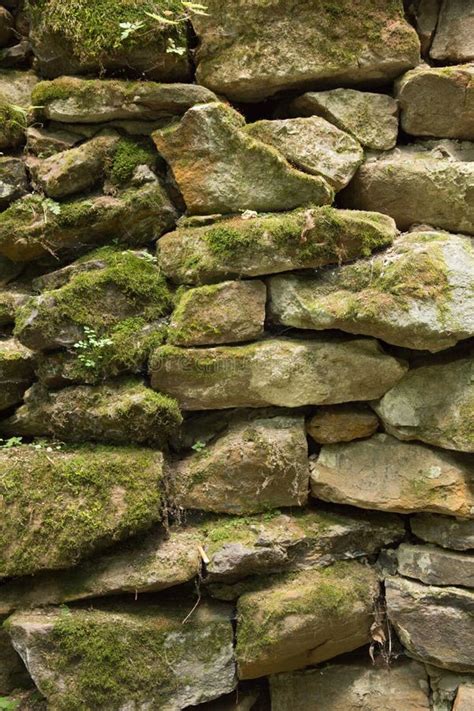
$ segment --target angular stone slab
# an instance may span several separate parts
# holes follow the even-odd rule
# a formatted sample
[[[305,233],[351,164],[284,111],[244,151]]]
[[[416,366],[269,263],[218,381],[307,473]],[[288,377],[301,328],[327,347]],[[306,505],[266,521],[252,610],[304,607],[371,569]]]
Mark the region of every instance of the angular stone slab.
[[[17,609],[40,607],[105,596],[155,592],[186,583],[201,572],[201,557],[198,546],[199,538],[186,530],[172,530],[169,538],[165,538],[163,531],[157,531],[143,537],[132,539],[99,555],[90,558],[69,570],[36,574],[34,578],[19,578],[0,585],[0,614],[7,614]]]
[[[76,77],[62,77],[50,82],[40,82],[32,95],[33,105],[41,107],[40,112],[43,118],[64,123],[76,123],[85,124],[102,123],[117,120],[132,120],[149,121],[183,114],[193,105],[217,100],[214,94],[203,87],[191,84],[162,84],[150,82],[120,80],[84,79]]]
[[[280,416],[269,418],[257,414],[248,421],[244,418],[231,422],[227,431],[200,451],[176,463],[171,470],[172,497],[176,505],[188,509],[237,514],[253,513],[277,508],[304,505],[307,501],[309,474],[307,446],[303,416]]]
[[[463,551],[465,550],[474,549],[474,520],[470,520],[454,519],[443,516],[439,516],[428,514],[418,514],[410,519],[410,526],[412,531],[417,537],[426,542],[436,544],[445,548]]]
[[[348,184],[365,156],[360,144],[350,136],[322,118],[315,116],[307,118],[298,118],[282,120],[262,120],[251,124],[245,129],[249,135],[277,149],[291,164],[304,172],[325,178],[337,192]]]
[[[270,339],[241,346],[198,349],[183,349],[171,346],[164,346],[155,350],[150,360],[150,368],[152,387],[177,399],[184,410],[201,410],[274,405],[285,407],[297,407],[310,404],[329,404],[370,399],[392,387],[406,371],[405,363],[385,354],[376,341],[364,339],[341,340],[321,337],[316,340],[302,340],[282,338]]]
[[[414,578],[428,585],[449,586],[474,587],[474,556],[468,554],[444,550],[435,546],[425,545],[415,545],[403,542],[397,550],[398,566],[399,574],[410,578]]]
[[[414,144],[414,146],[400,147],[394,152],[367,160],[360,168],[350,185],[341,195],[341,206],[348,208],[367,210],[375,209],[394,218],[400,229],[407,229],[414,224],[425,223],[437,228],[474,235],[474,203],[472,199],[474,180],[474,162],[467,159],[454,159],[446,149]]]
[[[474,452],[474,360],[470,358],[459,358],[448,361],[424,365],[410,370],[399,383],[390,390],[375,407],[377,414],[381,417],[388,432],[403,440],[418,440],[447,449],[469,452]]]
[[[252,281],[230,281],[188,290],[182,295],[172,316],[168,340],[172,344],[182,346],[193,346],[231,343],[255,340],[263,335],[267,292],[265,284],[260,280]]]
[[[164,187],[157,181],[137,187],[131,187],[119,192],[115,196],[102,195],[76,199],[62,203],[49,203],[34,193],[11,204],[9,208],[0,214],[0,254],[16,262],[27,262],[53,254],[57,257],[76,256],[87,250],[112,241],[132,247],[142,246],[159,237],[166,231],[174,227],[178,215]]]
[[[397,82],[397,96],[401,111],[401,126],[407,134],[418,136],[428,136],[474,140],[474,67],[469,65],[459,65],[442,68],[423,66],[407,73]]]
[[[465,0],[444,0],[441,9],[437,24],[436,33],[430,51],[430,57],[435,60],[446,62],[468,62],[474,60],[474,9],[470,3],[466,3]]]
[[[474,642],[474,629],[472,623],[472,616],[474,612],[474,592],[455,587],[442,587],[429,586],[399,577],[391,577],[386,580],[386,595],[388,615],[409,655],[423,662],[454,671],[473,672],[474,668],[472,653]]]
[[[245,119],[236,111],[226,104],[209,103],[199,105],[189,109],[181,120],[153,133],[153,139],[160,153],[169,164],[185,202],[189,214],[197,215],[224,214],[248,210],[264,212],[289,210],[301,206],[332,204],[334,192],[327,182],[319,176],[309,175],[292,167],[279,151],[249,136],[245,129]]]
[[[197,57],[197,81],[234,101],[259,101],[282,90],[302,88],[310,84],[356,84],[370,81],[375,82],[388,81],[419,62],[419,42],[415,32],[404,19],[402,3],[397,1],[383,7],[375,0],[366,0],[360,8],[348,0],[343,0],[337,4],[310,0],[298,6],[290,5],[287,0],[272,0],[268,3],[249,4],[243,0],[234,1],[210,0],[207,4],[207,15],[193,16],[193,25],[200,41]]]
[[[0,561],[0,578],[21,575],[29,575],[38,571],[71,567],[85,556],[114,542],[144,531],[160,520],[163,459],[162,453],[148,449],[99,447],[87,446],[62,450],[54,446],[37,449],[32,445],[0,450],[1,471],[0,476],[0,527],[2,546]]]
[[[388,669],[371,667],[369,663],[354,662],[347,664],[334,664],[318,669],[276,675],[270,678],[272,705],[272,711],[287,711],[291,708],[295,711],[353,711],[379,711],[383,708],[387,711],[430,711],[428,678],[423,665],[414,661],[406,660],[395,664]]]
[[[319,444],[329,444],[350,441],[371,436],[378,429],[379,423],[378,419],[367,405],[355,404],[353,405],[338,405],[319,408],[317,412],[306,424],[306,429],[311,438]]]
[[[49,392],[43,385],[36,383],[25,394],[24,403],[13,416],[1,423],[0,432],[12,435],[22,435],[35,437],[50,436],[64,441],[81,442],[86,441],[111,442],[121,444],[125,442],[150,443],[163,446],[170,435],[175,433],[182,421],[176,402],[160,393],[155,393],[138,378],[121,378],[95,386],[71,386],[55,392]]]
[[[236,654],[240,679],[255,678],[284,671],[289,671],[321,662],[364,645],[368,642],[374,601],[378,593],[378,584],[375,573],[368,567],[357,562],[335,564],[323,570],[312,570],[268,579],[263,589],[243,594],[237,603],[237,641]]]
[[[327,91],[315,92],[307,92],[293,101],[290,106],[291,111],[294,115],[311,116],[315,115],[320,116],[354,137],[364,147],[375,150],[389,150],[395,146],[398,134],[398,109],[396,101],[389,95],[366,92],[351,89],[339,88]]]
[[[351,333],[373,336],[398,346],[435,352],[455,345],[458,341],[474,335],[474,251],[472,239],[464,236],[432,232],[416,232],[406,234],[397,239],[392,247],[380,255],[348,265],[327,270],[316,276],[277,276],[269,280],[270,314],[275,323],[298,328],[321,330],[338,329]]]
[[[460,457],[421,445],[403,443],[387,434],[377,434],[367,440],[342,444],[324,445],[316,462],[311,465],[311,489],[314,497],[328,501],[372,509],[408,513],[420,511],[434,512],[463,517],[474,517],[474,495],[472,485],[472,468],[468,457]]]
[[[376,249],[390,245],[397,235],[395,224],[389,217],[377,213],[343,210],[325,207],[279,214],[255,216],[250,219],[234,217],[206,225],[185,225],[166,235],[157,243],[158,259],[166,275],[174,282],[192,284],[220,281],[234,277],[251,277],[306,268],[314,269],[329,264],[336,264],[369,255]]]
[[[25,392],[34,380],[34,369],[35,361],[34,354],[15,339],[10,338],[5,340],[0,340],[0,410],[5,410],[12,406],[21,402]]]
[[[8,630],[15,647],[26,662],[37,687],[46,697],[50,706],[60,708],[86,705],[90,708],[107,708],[145,707],[174,711],[208,701],[230,692],[236,686],[231,607],[202,602],[184,626],[183,621],[193,607],[193,597],[180,601],[151,605],[132,604],[128,606],[85,609],[20,612],[8,619]]]

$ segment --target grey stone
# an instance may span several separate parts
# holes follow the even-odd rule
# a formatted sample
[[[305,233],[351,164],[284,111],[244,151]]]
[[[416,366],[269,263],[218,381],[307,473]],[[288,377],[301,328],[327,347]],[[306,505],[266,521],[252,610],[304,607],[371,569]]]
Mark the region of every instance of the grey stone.
[[[5,208],[13,201],[25,195],[28,189],[28,183],[25,164],[21,159],[12,157],[0,156],[0,210]]]
[[[419,514],[410,519],[411,530],[417,537],[426,542],[436,544],[445,548],[458,550],[462,551],[474,548],[474,520],[470,520],[456,519],[428,514]]]
[[[455,62],[467,62],[474,59],[474,8],[471,2],[464,0],[443,0],[440,14],[433,43],[430,52],[430,57],[436,61]]]
[[[34,366],[35,362],[33,352],[13,338],[0,340],[0,410],[5,410],[21,402],[26,391],[33,381],[34,375]]]
[[[474,556],[464,553],[455,552],[428,545],[415,545],[403,542],[398,549],[398,571],[400,575],[416,579],[429,585],[448,586],[446,585],[474,588]]]

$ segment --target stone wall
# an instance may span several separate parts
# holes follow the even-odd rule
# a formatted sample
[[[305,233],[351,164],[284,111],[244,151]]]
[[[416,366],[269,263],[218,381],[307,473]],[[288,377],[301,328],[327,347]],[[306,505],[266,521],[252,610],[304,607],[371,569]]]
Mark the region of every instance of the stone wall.
[[[474,464],[474,3],[466,0],[337,0],[74,0],[2,0],[0,9],[0,622],[0,709],[65,711],[178,711],[192,706],[209,711],[463,711],[474,707]]]

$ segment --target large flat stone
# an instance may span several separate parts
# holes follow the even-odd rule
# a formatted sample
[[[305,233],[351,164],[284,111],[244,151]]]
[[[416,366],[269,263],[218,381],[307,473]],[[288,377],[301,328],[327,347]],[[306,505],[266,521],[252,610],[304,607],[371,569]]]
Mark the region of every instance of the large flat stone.
[[[401,111],[401,124],[404,131],[411,135],[474,140],[474,67],[470,65],[460,65],[441,68],[424,66],[410,71],[397,82],[397,96]]]
[[[376,341],[364,339],[338,339],[320,337],[314,340],[279,338],[265,340],[242,346],[189,349],[166,346],[156,349],[150,360],[152,387],[177,399],[184,410],[201,410],[274,405],[286,407],[296,407],[309,404],[327,404],[372,399],[391,388],[402,376],[406,369],[405,363],[385,354]]]
[[[423,662],[454,671],[472,672],[474,668],[472,653],[474,642],[474,629],[472,623],[472,616],[474,612],[474,592],[455,587],[443,587],[427,586],[398,576],[386,579],[386,594],[388,615],[409,655]]]
[[[13,338],[4,340],[0,340],[0,410],[5,410],[12,406],[21,402],[25,392],[34,380],[34,369],[35,361],[33,352]]]
[[[311,468],[311,486],[313,496],[327,501],[352,505],[364,508],[408,513],[420,511],[434,512],[464,517],[474,516],[474,500],[472,482],[472,469],[468,457],[460,457],[418,444],[403,443],[387,434],[376,434],[371,439],[344,444],[325,445]]]
[[[335,209],[324,207],[279,214],[254,216],[250,219],[235,217],[205,225],[193,225],[188,222],[161,238],[157,246],[159,262],[166,275],[174,282],[189,284],[214,282],[234,277],[250,277],[307,268],[313,269],[329,264],[336,264],[369,255],[378,248],[390,245],[397,235],[395,224],[389,217],[376,213]]]
[[[399,575],[416,579],[429,585],[448,586],[474,587],[474,556],[468,554],[445,550],[435,546],[425,545],[415,545],[403,542],[397,550],[398,566]]]
[[[374,407],[383,421],[387,431],[403,440],[420,440],[429,444],[449,449],[467,452],[474,452],[474,362],[472,358],[461,357],[416,367],[409,371]]]
[[[319,330],[338,329],[351,333],[369,335],[399,346],[436,352],[450,347],[474,334],[474,251],[471,237],[432,232],[416,232],[404,235],[397,239],[392,247],[380,255],[348,265],[327,270],[315,276],[277,276],[269,280],[269,307],[271,317],[275,323],[298,328]]]
[[[38,571],[71,567],[85,556],[113,542],[144,531],[160,520],[163,459],[162,453],[148,449],[98,447],[88,446],[62,451],[55,446],[36,448],[32,445],[0,450],[1,473],[0,478],[0,538],[2,542],[2,556],[0,562],[0,578],[22,575],[29,575]]]
[[[455,519],[444,516],[438,516],[430,514],[419,514],[410,519],[410,524],[412,532],[419,538],[424,541],[438,545],[448,549],[453,549],[462,551],[472,549],[474,549],[474,520]]]
[[[368,642],[374,601],[378,593],[378,583],[374,572],[368,567],[357,562],[335,564],[323,570],[311,570],[268,579],[262,589],[244,594],[240,597],[237,606],[237,643],[236,652],[239,678],[254,678],[284,671],[289,671],[321,662],[364,645]]]
[[[230,692],[236,686],[231,608],[223,605],[201,603],[187,623],[182,625],[193,605],[193,598],[180,601],[145,606],[137,603],[127,606],[65,611],[60,609],[17,613],[8,619],[8,630],[14,645],[25,661],[37,687],[54,709],[77,708],[85,705],[89,708],[152,708],[175,711],[213,699]]]
[[[434,38],[430,51],[430,57],[436,61],[455,62],[468,62],[474,59],[474,9],[470,3],[466,3],[465,0],[443,0]]]
[[[193,17],[193,25],[200,41],[197,57],[197,81],[235,101],[259,101],[282,90],[304,88],[309,84],[356,84],[366,82],[385,82],[399,75],[404,69],[415,66],[419,60],[419,42],[415,32],[404,19],[402,3],[397,1],[382,6],[375,0],[366,0],[355,5],[351,0],[343,0],[337,3],[310,0],[299,5],[283,0],[249,4],[243,0],[234,1],[210,0],[207,4],[207,15]]]
[[[322,177],[307,174],[291,166],[281,153],[274,148],[250,136],[245,129],[245,120],[238,112],[225,104],[209,103],[198,105],[188,110],[181,120],[153,133],[153,138],[160,153],[169,164],[190,214],[201,215],[235,213],[247,210],[264,212],[289,210],[301,206],[332,204],[334,191]]]
[[[341,203],[343,207],[367,210],[375,209],[394,218],[400,229],[406,229],[414,224],[425,223],[434,227],[456,232],[474,234],[474,202],[472,198],[474,182],[474,163],[465,150],[465,156],[461,150],[456,158],[450,146],[414,144],[413,146],[399,147],[392,153],[369,159],[362,165],[350,185],[341,195]]]

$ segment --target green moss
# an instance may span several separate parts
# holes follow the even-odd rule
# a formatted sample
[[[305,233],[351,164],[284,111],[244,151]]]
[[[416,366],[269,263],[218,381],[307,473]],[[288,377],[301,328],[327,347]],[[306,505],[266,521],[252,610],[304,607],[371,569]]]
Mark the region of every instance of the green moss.
[[[107,172],[111,181],[117,185],[121,185],[128,182],[132,177],[135,170],[139,165],[148,165],[152,170],[155,166],[157,158],[157,154],[151,145],[140,144],[126,138],[119,141]]]
[[[27,126],[27,112],[20,107],[4,102],[0,100],[0,141],[2,145],[15,146],[22,140]]]

